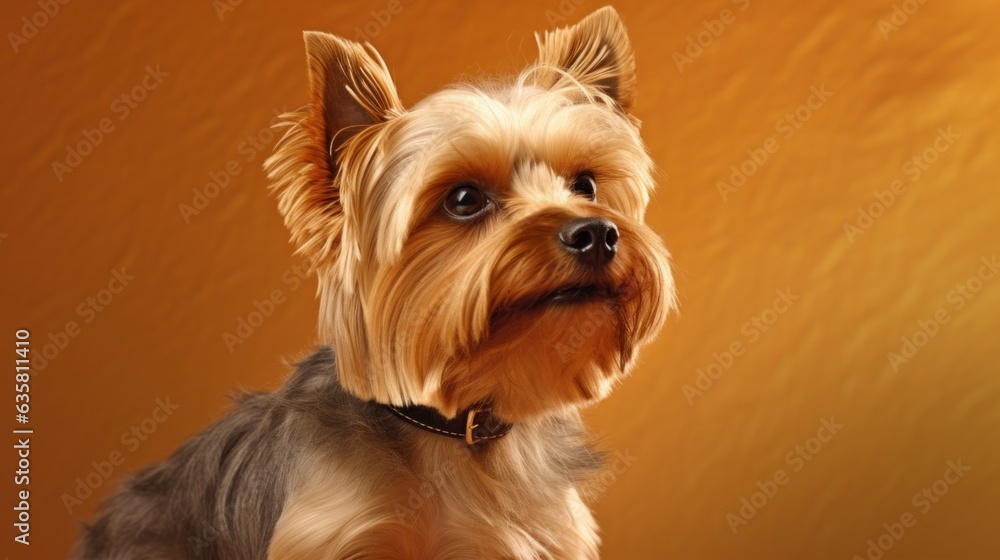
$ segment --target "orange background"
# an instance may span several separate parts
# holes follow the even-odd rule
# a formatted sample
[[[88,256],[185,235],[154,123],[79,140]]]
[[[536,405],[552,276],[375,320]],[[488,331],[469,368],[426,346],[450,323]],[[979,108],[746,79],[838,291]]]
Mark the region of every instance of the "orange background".
[[[999,558],[997,505],[1000,501],[1000,372],[997,355],[1000,279],[975,281],[981,258],[999,253],[1000,37],[994,2],[899,2],[898,29],[879,28],[894,12],[892,0],[831,2],[679,0],[671,2],[616,1],[636,49],[639,77],[637,115],[663,179],[648,216],[674,253],[682,306],[630,381],[587,414],[610,448],[634,458],[614,476],[597,508],[606,558],[852,558],[909,512],[915,520],[884,558]],[[3,442],[1,506],[4,550],[14,558],[59,558],[68,554],[78,526],[125,473],[162,458],[229,407],[225,395],[239,388],[275,388],[285,373],[281,358],[299,356],[312,345],[317,310],[313,278],[297,286],[285,273],[297,264],[260,166],[275,141],[266,130],[274,109],[295,108],[307,100],[301,29],[325,30],[352,37],[367,24],[408,105],[461,75],[511,71],[535,56],[532,32],[577,19],[601,5],[590,0],[493,3],[406,2],[386,22],[388,0],[365,2],[242,2],[220,17],[210,1],[90,4],[71,0],[24,45],[3,47],[3,181],[0,209],[3,308],[0,341],[13,350],[15,328],[30,328],[36,355],[73,320],[81,329],[32,379],[31,551],[12,543],[13,451]],[[123,455],[112,476],[68,515],[61,498],[116,451]],[[106,117],[115,128],[60,182],[51,167]],[[275,289],[283,296],[272,314],[231,352],[222,338]],[[971,468],[926,513],[911,500],[958,459]],[[769,139],[773,154],[725,201],[717,186]],[[734,535],[730,518],[781,468],[788,478]],[[178,208],[231,165],[229,184],[186,224]],[[906,363],[892,365],[888,355],[937,315],[947,318]],[[103,290],[120,267],[135,278],[98,314],[77,309]],[[0,30],[17,33],[40,7],[31,0],[4,2]],[[116,98],[142,83],[148,64],[169,74],[126,114]],[[794,456],[831,416],[843,427],[801,464]],[[690,403],[684,392],[715,359],[730,366]],[[813,85],[833,94],[801,112],[792,136],[781,119],[809,101]],[[120,436],[143,419],[155,431],[133,451]],[[858,207],[880,215],[850,240],[844,226],[859,223]],[[179,406],[163,423],[149,421],[159,397]],[[765,312],[786,287],[798,298],[784,313]],[[905,187],[880,213],[875,192],[887,201],[895,179]],[[756,336],[745,323],[760,315],[773,324]],[[705,43],[677,68],[689,39]],[[956,137],[932,149],[939,129],[950,128]],[[978,290],[969,301],[951,290],[965,283]],[[2,426],[15,427],[11,404],[3,404]],[[8,372],[1,398],[13,403],[12,375]],[[912,157],[934,159],[917,176]],[[724,355],[735,342],[742,356]]]

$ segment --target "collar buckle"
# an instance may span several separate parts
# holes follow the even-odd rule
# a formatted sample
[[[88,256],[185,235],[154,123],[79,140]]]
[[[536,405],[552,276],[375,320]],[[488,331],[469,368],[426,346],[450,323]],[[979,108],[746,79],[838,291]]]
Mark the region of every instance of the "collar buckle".
[[[503,422],[494,416],[488,404],[480,404],[459,412],[454,418],[449,419],[441,415],[435,408],[419,405],[414,405],[399,407],[389,404],[380,404],[394,415],[408,423],[423,430],[445,436],[463,440],[470,446],[497,439],[505,435],[510,431],[512,426]]]
[[[467,414],[466,418],[465,441],[470,446],[478,443],[479,439],[474,436],[474,430],[480,426],[474,423],[477,412],[480,412],[475,408],[470,408]]]

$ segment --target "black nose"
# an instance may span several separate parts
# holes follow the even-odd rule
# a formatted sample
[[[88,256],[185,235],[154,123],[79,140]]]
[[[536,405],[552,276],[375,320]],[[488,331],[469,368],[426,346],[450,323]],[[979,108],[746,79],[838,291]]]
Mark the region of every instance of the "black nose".
[[[585,218],[573,220],[565,224],[560,230],[558,236],[565,249],[574,254],[583,262],[596,266],[601,266],[611,261],[616,253],[619,234],[616,225],[607,219],[599,218]]]

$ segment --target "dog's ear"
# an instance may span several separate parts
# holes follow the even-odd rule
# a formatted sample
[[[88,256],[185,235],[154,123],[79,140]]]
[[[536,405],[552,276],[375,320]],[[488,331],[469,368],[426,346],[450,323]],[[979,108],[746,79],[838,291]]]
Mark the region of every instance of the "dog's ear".
[[[356,132],[369,125],[385,121],[403,111],[397,92],[382,58],[370,44],[364,45],[323,32],[304,32],[306,50],[311,104],[324,121],[328,144],[335,150]]]
[[[307,62],[309,105],[287,115],[283,124],[289,128],[265,165],[274,190],[278,193],[280,209],[298,252],[304,254],[314,266],[330,263],[337,253],[344,220],[341,204],[341,185],[338,176],[338,164],[344,144],[364,129],[403,113],[404,109],[383,60],[371,45],[364,45],[322,32],[304,32]]]
[[[539,50],[539,84],[548,88],[567,86],[574,80],[596,88],[614,100],[627,112],[633,108],[636,82],[634,54],[623,24],[617,12],[609,5],[592,13],[575,25],[545,32],[543,36],[536,33]]]

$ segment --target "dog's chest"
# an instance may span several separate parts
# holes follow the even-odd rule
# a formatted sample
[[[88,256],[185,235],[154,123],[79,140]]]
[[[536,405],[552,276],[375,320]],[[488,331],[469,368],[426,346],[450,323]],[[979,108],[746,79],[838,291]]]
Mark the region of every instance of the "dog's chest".
[[[412,557],[443,559],[494,558],[588,558],[587,543],[593,543],[596,557],[596,538],[589,509],[582,503],[576,490],[568,487],[561,490],[511,480],[501,481],[467,464],[455,467],[459,472],[446,472],[449,466],[441,465],[409,478],[389,492],[382,503],[392,503],[392,515],[401,525],[410,529],[410,538],[419,543],[420,553]],[[387,523],[384,528],[391,533],[397,523]]]
[[[551,477],[539,476],[534,480],[516,476],[501,477],[483,468],[471,456],[461,454],[426,458],[405,474],[369,471],[351,473],[362,478],[347,483],[344,468],[334,476],[321,476],[292,496],[276,528],[269,559],[369,558],[394,559],[428,558],[437,560],[478,558],[509,559],[535,558],[558,559],[597,558],[598,541],[593,517],[575,489],[565,483],[555,485]]]

